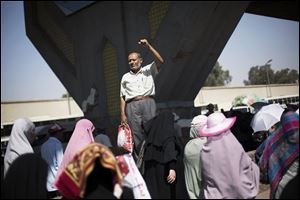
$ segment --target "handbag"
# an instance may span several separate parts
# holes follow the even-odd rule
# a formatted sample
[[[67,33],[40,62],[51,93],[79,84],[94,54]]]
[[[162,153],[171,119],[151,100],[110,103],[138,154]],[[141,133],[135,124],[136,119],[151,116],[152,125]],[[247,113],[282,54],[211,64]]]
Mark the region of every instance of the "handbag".
[[[130,128],[128,124],[126,123],[122,123],[122,124],[118,126],[118,132],[117,143],[118,147],[124,148],[124,149],[130,153],[134,152],[133,151],[133,142],[132,133]]]

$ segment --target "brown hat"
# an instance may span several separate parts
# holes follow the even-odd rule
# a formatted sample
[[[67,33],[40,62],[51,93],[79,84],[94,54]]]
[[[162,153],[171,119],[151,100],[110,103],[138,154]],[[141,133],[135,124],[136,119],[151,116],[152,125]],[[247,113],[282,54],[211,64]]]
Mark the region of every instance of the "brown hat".
[[[48,130],[48,131],[50,134],[58,132],[65,130],[60,124],[56,123],[54,123]]]

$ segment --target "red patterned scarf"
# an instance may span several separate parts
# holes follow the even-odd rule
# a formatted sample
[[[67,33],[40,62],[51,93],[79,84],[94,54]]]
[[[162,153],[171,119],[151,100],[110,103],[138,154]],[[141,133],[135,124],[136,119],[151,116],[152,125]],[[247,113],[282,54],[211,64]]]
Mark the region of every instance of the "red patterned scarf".
[[[109,169],[113,172],[114,176],[114,180],[113,181],[114,185],[119,184],[120,186],[124,175],[119,167],[118,162],[113,154],[106,146],[97,143],[93,143],[88,145],[82,150],[77,154],[75,156],[72,161],[68,164],[57,181],[56,186],[61,193],[62,193],[65,198],[84,198],[87,179],[88,177],[94,169],[96,161],[100,163],[103,167]]]

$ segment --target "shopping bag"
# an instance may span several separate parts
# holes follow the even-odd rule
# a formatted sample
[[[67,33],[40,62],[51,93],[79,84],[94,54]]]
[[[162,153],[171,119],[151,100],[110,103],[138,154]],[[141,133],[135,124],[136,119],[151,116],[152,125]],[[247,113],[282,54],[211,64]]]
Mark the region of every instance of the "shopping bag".
[[[130,153],[134,152],[133,151],[133,142],[132,133],[130,128],[128,124],[126,123],[121,123],[123,124],[119,125],[118,130],[117,144],[118,146],[123,148]]]

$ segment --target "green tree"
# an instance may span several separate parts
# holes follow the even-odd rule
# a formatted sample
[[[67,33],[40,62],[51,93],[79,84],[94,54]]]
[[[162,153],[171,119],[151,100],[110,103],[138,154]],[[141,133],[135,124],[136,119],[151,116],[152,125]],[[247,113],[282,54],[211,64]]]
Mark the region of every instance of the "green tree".
[[[271,68],[271,67],[270,63],[262,66],[255,66],[251,67],[248,73],[248,80],[244,80],[244,84],[247,85],[271,84],[278,84],[291,83],[295,83],[298,81],[298,77],[299,75],[297,71],[293,69],[293,70],[286,68],[279,71],[274,72]]]
[[[68,93],[64,93],[63,95],[62,93],[62,98],[68,98],[69,96],[69,94]]]
[[[299,74],[297,70],[293,69],[291,71],[290,69],[288,76],[289,76],[292,83],[299,83]]]
[[[205,83],[204,86],[223,86],[229,84],[232,80],[232,76],[231,78],[230,74],[228,70],[222,70],[222,66],[217,61],[212,70],[207,78]]]
[[[299,75],[297,71],[293,69],[293,70],[288,69],[290,68],[286,68],[276,72],[275,75],[275,83],[282,84],[292,83],[296,83],[298,79],[298,77]]]

